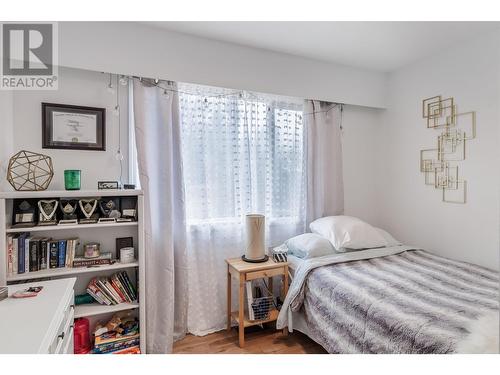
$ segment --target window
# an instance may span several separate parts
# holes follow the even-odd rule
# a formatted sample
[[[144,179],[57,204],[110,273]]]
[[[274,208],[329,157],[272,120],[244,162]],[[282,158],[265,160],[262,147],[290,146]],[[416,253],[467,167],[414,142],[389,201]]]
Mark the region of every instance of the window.
[[[295,223],[303,222],[305,207],[305,177],[304,132],[302,120],[302,103],[293,100],[253,94],[237,94],[233,91],[181,84],[179,88],[179,98],[182,141],[183,166],[186,200],[186,217],[189,224],[213,222],[236,222],[249,212],[265,214],[268,221],[291,221]]]

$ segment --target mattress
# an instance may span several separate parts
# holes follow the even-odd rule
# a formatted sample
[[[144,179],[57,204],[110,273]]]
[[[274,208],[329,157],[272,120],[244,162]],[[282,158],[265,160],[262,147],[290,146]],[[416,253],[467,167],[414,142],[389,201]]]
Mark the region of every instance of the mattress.
[[[420,250],[398,249],[380,251],[371,250],[338,256],[290,262],[295,276],[278,320],[278,329],[288,325],[290,329],[297,329],[305,333],[331,353],[487,353],[498,352],[498,272],[474,265],[445,258]]]

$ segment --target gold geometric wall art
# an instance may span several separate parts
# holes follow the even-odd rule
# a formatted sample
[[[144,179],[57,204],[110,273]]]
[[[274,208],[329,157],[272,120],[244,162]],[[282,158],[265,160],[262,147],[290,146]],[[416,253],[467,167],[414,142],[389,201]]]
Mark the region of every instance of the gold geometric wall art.
[[[476,111],[458,113],[453,97],[443,98],[439,95],[422,100],[422,115],[426,122],[427,128],[439,131],[435,148],[421,149],[420,154],[420,170],[424,175],[425,184],[442,191],[442,201],[450,203],[467,203],[467,182],[459,177],[459,162],[466,159],[466,142],[476,138]]]
[[[427,119],[427,128],[431,128],[435,129],[452,126],[455,119],[456,109],[453,98],[448,98],[442,99],[441,96],[437,96],[429,98],[423,100],[423,117]]]

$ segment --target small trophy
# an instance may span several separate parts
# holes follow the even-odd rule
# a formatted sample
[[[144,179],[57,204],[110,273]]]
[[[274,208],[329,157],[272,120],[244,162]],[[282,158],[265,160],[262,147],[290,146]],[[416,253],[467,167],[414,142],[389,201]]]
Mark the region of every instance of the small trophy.
[[[120,199],[121,217],[117,219],[117,222],[131,222],[136,220],[137,218],[137,198],[135,197],[121,197]]]
[[[38,225],[42,226],[47,225],[57,225],[56,212],[58,207],[59,201],[55,200],[38,200],[39,216]]]
[[[121,217],[121,214],[119,210],[116,198],[109,198],[107,199],[101,199],[99,202],[99,207],[103,217],[99,218],[98,223],[113,223],[117,221],[117,219]]]
[[[82,214],[83,214],[85,218],[80,219],[79,222],[81,224],[90,224],[97,223],[99,217],[98,213],[95,212],[97,207],[98,201],[97,199],[80,199],[78,203],[79,203],[80,210]]]
[[[67,225],[78,224],[78,221],[76,213],[75,215],[76,208],[77,210],[78,201],[74,200],[61,200],[60,202],[60,206],[61,210],[63,213],[63,219],[59,221],[59,225]]]
[[[35,225],[36,215],[35,216],[36,209],[35,207],[36,201],[21,199],[17,199],[14,201],[13,218],[13,227],[30,227]]]

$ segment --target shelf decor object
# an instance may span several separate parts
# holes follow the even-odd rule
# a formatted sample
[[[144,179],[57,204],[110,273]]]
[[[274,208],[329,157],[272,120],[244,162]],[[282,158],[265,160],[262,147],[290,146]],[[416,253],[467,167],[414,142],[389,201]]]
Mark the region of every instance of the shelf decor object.
[[[45,225],[57,225],[57,212],[59,201],[54,199],[52,200],[40,200],[37,202],[39,215],[38,225],[44,226]]]
[[[420,171],[424,173],[425,183],[441,191],[443,202],[465,204],[467,200],[467,181],[460,177],[458,162],[465,160],[466,156],[466,141],[476,138],[476,111],[457,113],[457,107],[452,97],[443,99],[440,95],[424,99],[422,103],[422,115],[426,122],[427,128],[440,131],[434,148],[422,149],[420,153]]]
[[[42,191],[47,189],[54,175],[52,160],[49,156],[25,150],[21,150],[10,158],[8,166],[7,177],[8,181],[16,191]]]
[[[64,177],[65,189],[68,190],[80,190],[81,186],[81,170],[65,170],[64,173]]]
[[[78,221],[82,224],[90,224],[97,223],[99,216],[96,212],[98,201],[98,199],[79,199],[79,207],[81,212],[85,217]]]

